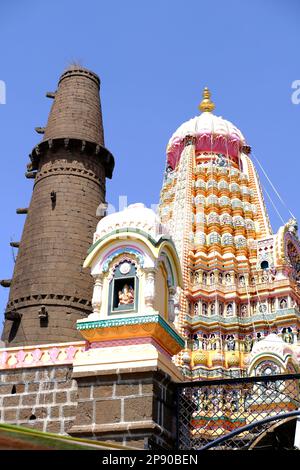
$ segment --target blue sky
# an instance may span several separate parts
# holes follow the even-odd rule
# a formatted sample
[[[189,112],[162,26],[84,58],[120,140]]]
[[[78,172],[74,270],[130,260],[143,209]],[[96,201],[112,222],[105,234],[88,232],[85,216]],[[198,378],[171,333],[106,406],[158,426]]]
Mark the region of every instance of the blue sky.
[[[300,3],[296,0],[230,0],[224,1],[180,0],[50,0],[2,0],[0,6],[0,42],[1,46],[0,77],[6,84],[6,105],[0,105],[0,153],[2,160],[0,176],[0,194],[2,210],[0,237],[1,256],[0,278],[10,278],[13,270],[13,259],[9,241],[20,239],[25,216],[16,215],[15,208],[28,206],[32,189],[32,180],[25,179],[24,174],[29,152],[40,139],[33,128],[45,125],[51,102],[44,93],[55,90],[58,78],[66,66],[75,61],[93,70],[101,76],[101,91],[106,145],[115,156],[116,166],[112,181],[107,181],[107,200],[117,206],[119,195],[127,195],[129,203],[141,201],[148,205],[158,202],[165,161],[165,149],[169,138],[180,124],[198,113],[197,107],[204,86],[210,86],[216,106],[215,113],[229,119],[240,128],[289,208],[300,221],[298,202],[300,144],[299,140],[300,106],[292,103],[292,82],[300,78],[299,61],[300,31],[299,27]],[[0,317],[4,310],[9,289],[0,288]],[[276,231],[281,222],[274,210],[270,208],[272,225]],[[285,221],[289,218],[288,210],[275,201]]]

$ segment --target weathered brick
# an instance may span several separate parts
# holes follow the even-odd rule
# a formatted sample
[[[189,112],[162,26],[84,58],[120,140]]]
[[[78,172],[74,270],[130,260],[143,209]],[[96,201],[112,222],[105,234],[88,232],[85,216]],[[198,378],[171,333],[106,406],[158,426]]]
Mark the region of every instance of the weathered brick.
[[[84,401],[86,402],[82,402],[78,403],[78,407],[77,407],[75,424],[81,425],[85,425],[92,424],[93,422],[93,402],[91,401]]]
[[[22,382],[22,372],[10,372],[12,373],[8,373],[5,377],[5,382],[8,383],[15,383]]]
[[[59,418],[60,414],[60,406],[51,406],[50,411],[50,418]]]
[[[17,394],[23,393],[25,390],[25,384],[17,384],[16,386],[15,384],[15,389]]]
[[[93,398],[99,398],[112,397],[113,391],[113,386],[111,385],[103,385],[99,384],[101,385],[94,385],[93,388]]]
[[[47,408],[45,407],[35,407],[34,411],[34,415],[39,419],[43,419],[47,417],[50,414]]]
[[[16,395],[11,395],[13,396],[8,396],[3,398],[3,406],[6,407],[14,406],[18,406],[20,402],[20,396]]]
[[[68,432],[68,431],[74,423],[74,420],[65,420],[63,424],[64,432]]]
[[[39,390],[40,386],[40,384],[38,383],[29,383],[28,386],[28,392],[37,392]]]
[[[38,395],[36,394],[27,394],[22,396],[22,405],[25,406],[34,406],[38,401]]]
[[[19,420],[29,420],[30,416],[34,414],[31,407],[27,407],[29,408],[21,408],[19,411]]]
[[[55,395],[55,403],[66,403],[67,401],[67,393],[65,392],[56,392]]]
[[[54,400],[54,392],[50,391],[49,392],[39,393],[38,396],[38,401],[40,405],[45,405],[52,404]]]
[[[100,400],[95,402],[96,410],[96,416],[95,416],[97,425],[98,424],[111,423],[115,423],[120,422],[121,418],[121,400],[117,399],[111,400]]]
[[[139,393],[139,384],[116,384],[116,393],[115,391],[116,396],[123,396],[138,395]]]
[[[154,389],[153,383],[142,383],[142,394],[144,394],[153,393]]]
[[[77,402],[78,398],[78,392],[77,390],[73,390],[69,392],[70,401],[73,402]]]
[[[24,382],[33,382],[36,378],[36,371],[32,371],[32,372],[25,371],[24,376]]]
[[[43,421],[30,420],[28,421],[18,422],[18,425],[23,426],[29,428],[35,429],[41,431],[43,431],[44,424]]]
[[[4,385],[0,385],[0,394],[4,395],[5,394],[11,394],[12,388],[13,386],[10,384],[6,384]]]
[[[16,421],[17,417],[17,408],[13,408],[15,409],[5,409],[4,412],[4,421]]]
[[[143,397],[129,398],[124,398],[124,421],[138,421],[152,418],[152,414],[153,408],[152,404],[153,400],[152,396],[141,396]]]
[[[67,378],[69,370],[66,368],[57,368],[59,369],[54,369],[54,377],[57,381],[59,380],[63,380],[64,382]]]
[[[75,417],[77,408],[76,406],[71,406],[65,405],[67,406],[62,406],[62,415],[65,417]]]
[[[57,389],[70,389],[72,385],[70,381],[66,381],[64,382],[58,382],[56,385]]]
[[[78,389],[78,400],[87,399],[88,399],[92,396],[91,395],[92,386],[88,385],[90,386],[84,387],[80,386]]]
[[[52,433],[59,433],[61,429],[61,421],[49,421],[47,424],[46,431]]]

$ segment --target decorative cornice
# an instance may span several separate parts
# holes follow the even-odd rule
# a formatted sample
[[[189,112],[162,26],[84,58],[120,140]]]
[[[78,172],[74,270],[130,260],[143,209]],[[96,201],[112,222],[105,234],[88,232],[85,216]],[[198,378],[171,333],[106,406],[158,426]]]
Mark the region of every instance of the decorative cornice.
[[[104,147],[94,142],[85,141],[80,139],[72,138],[56,138],[54,139],[50,139],[43,141],[34,147],[30,155],[30,159],[32,163],[32,170],[38,170],[40,158],[43,154],[49,150],[54,152],[63,147],[66,149],[73,149],[75,148],[81,152],[84,152],[90,155],[94,155],[99,158],[105,169],[106,177],[111,179],[115,163],[113,155]]]
[[[143,316],[128,317],[116,318],[111,318],[104,320],[91,321],[85,320],[83,321],[81,320],[77,322],[77,329],[81,331],[88,330],[104,329],[128,326],[139,325],[147,325],[154,324],[161,326],[172,338],[178,344],[183,348],[185,343],[182,337],[159,315],[147,315]]]
[[[160,245],[163,241],[168,241],[173,247],[175,250],[175,246],[174,243],[171,238],[167,235],[161,235],[158,240],[155,240],[149,233],[137,228],[126,227],[122,228],[111,231],[102,237],[97,240],[94,244],[90,246],[87,252],[89,254],[101,243],[106,239],[110,237],[115,234],[124,233],[128,234],[131,233],[137,233],[143,236],[147,239],[156,247]]]
[[[72,364],[76,356],[85,350],[86,344],[84,341],[76,341],[78,342],[50,344],[33,346],[23,346],[0,349],[0,370],[40,367],[67,364]]]

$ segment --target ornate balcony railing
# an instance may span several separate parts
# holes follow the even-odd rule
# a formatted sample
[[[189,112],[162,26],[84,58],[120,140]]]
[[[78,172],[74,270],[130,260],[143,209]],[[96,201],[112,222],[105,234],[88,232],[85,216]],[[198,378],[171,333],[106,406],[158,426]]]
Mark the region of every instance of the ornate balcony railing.
[[[204,284],[200,282],[193,284],[192,288],[192,292],[198,291],[200,289],[205,291],[209,293],[218,290],[225,293],[235,291],[239,294],[245,294],[249,293],[255,295],[257,291],[273,290],[278,287],[289,287],[297,289],[297,285],[288,279],[284,279],[280,280],[276,280],[265,282],[258,282],[254,284],[247,284],[247,286],[239,284],[233,283],[229,285],[224,283]]]
[[[185,320],[189,322],[192,325],[200,322],[204,322],[208,324],[211,324],[216,322],[220,324],[229,325],[237,323],[243,325],[253,324],[253,322],[264,321],[264,322],[268,321],[269,323],[276,320],[280,317],[291,316],[295,316],[299,318],[300,314],[297,308],[293,308],[279,309],[274,312],[270,312],[255,314],[248,316],[243,317],[235,315],[236,316],[225,316],[216,314],[214,315],[196,315],[198,316],[185,315]]]
[[[208,447],[227,450],[238,449],[248,449],[251,445],[271,424],[266,420],[272,417],[281,416],[287,413],[294,414],[300,407],[300,397],[299,390],[300,374],[268,376],[233,379],[224,379],[183,383],[177,384],[177,449],[186,450],[200,450]]]

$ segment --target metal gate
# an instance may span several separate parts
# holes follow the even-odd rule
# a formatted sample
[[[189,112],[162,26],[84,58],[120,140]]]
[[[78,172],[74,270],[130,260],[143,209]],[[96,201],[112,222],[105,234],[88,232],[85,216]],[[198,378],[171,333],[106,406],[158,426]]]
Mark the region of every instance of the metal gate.
[[[275,419],[298,415],[300,408],[300,395],[299,390],[300,374],[253,377],[234,379],[224,379],[181,383],[177,385],[177,449],[186,450],[203,450],[207,448],[222,449],[248,449],[256,438],[269,427],[271,422]]]

